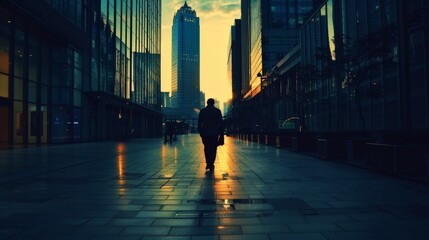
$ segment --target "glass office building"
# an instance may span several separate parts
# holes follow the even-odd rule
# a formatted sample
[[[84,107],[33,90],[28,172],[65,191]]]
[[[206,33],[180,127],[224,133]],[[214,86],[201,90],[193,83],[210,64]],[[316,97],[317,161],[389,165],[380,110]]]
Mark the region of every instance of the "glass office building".
[[[0,3],[0,139],[1,145],[78,142],[96,140],[160,135],[161,127],[160,98],[160,21],[161,1],[101,0],[88,0],[66,1],[48,0],[35,2],[30,0],[16,1],[7,0]]]
[[[242,65],[241,54],[241,20],[235,18],[235,24],[231,28],[229,41],[228,46],[228,58],[227,62],[228,80],[229,83],[232,87],[232,102],[233,104],[241,99],[242,75],[241,69]]]
[[[200,36],[199,19],[193,9],[187,5],[185,0],[185,4],[178,10],[174,16],[172,30],[172,65],[171,108],[181,108],[191,116],[195,113],[194,109],[200,109]]]
[[[301,46],[302,65],[312,65],[320,72],[327,70],[329,66],[334,66],[329,76],[313,78],[306,87],[306,92],[312,92],[313,96],[305,105],[305,119],[310,131],[321,132],[342,132],[371,130],[376,131],[396,131],[400,130],[413,131],[427,130],[429,126],[428,113],[429,115],[428,40],[428,16],[425,10],[428,6],[427,1],[419,0],[404,1],[400,0],[327,0],[302,27]],[[318,58],[320,49],[324,49],[330,58]]]
[[[258,93],[260,89],[261,80],[259,75],[267,73],[279,61],[299,42],[299,30],[313,8],[315,0],[300,0],[296,1],[284,0],[242,0],[242,40],[245,47],[242,52],[248,55],[243,57],[243,61],[249,61],[246,71],[243,75],[243,83],[242,90],[247,98],[251,97]]]

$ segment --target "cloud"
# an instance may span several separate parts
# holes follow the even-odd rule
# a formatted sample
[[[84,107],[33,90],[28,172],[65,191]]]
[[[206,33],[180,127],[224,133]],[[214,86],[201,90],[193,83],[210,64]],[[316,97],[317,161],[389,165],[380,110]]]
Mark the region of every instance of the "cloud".
[[[220,9],[222,12],[229,13],[235,12],[240,10],[240,4],[232,3],[228,3],[230,4],[226,4],[220,7]]]

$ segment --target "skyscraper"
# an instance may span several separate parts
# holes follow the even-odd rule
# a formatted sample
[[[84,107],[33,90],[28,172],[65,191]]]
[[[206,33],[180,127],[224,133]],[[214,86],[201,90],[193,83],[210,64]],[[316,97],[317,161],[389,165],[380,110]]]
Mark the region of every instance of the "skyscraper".
[[[281,0],[274,1],[262,0],[241,0],[242,21],[241,28],[242,34],[241,38],[242,44],[242,62],[243,70],[242,75],[243,79],[242,88],[242,92],[245,98],[250,97],[251,92],[258,89],[261,80],[260,73],[265,74],[293,48],[299,42],[299,30],[315,4],[316,0],[301,0],[297,1]]]
[[[172,34],[172,71],[171,104],[172,108],[182,108],[185,115],[193,115],[195,108],[200,108],[200,36],[199,19],[196,14],[195,10],[188,6],[186,0],[184,5],[177,11],[173,19]]]

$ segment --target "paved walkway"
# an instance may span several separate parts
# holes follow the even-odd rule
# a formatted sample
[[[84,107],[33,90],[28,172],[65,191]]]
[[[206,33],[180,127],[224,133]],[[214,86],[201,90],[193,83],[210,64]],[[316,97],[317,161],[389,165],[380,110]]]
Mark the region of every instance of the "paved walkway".
[[[201,141],[198,135],[181,136],[171,145],[163,145],[161,139],[133,140],[125,143],[111,142],[65,145],[0,151],[0,239],[103,239],[168,239],[172,240],[219,239],[253,239],[257,240],[274,239],[312,240],[387,239],[429,239],[429,186],[384,176],[354,167],[253,143],[226,138],[226,144],[218,149],[214,175],[206,175]]]

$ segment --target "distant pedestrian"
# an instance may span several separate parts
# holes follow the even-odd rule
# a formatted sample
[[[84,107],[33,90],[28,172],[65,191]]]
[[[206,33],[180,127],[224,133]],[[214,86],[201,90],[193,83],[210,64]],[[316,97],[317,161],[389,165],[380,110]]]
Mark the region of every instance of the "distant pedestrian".
[[[173,141],[174,131],[174,127],[172,123],[168,126],[167,130],[169,138],[169,141],[171,145]]]
[[[198,121],[198,129],[204,145],[204,151],[206,163],[206,171],[214,172],[214,162],[216,158],[217,145],[223,145],[223,128],[222,115],[220,110],[214,106],[214,99],[211,98],[207,100],[207,106],[200,111]]]

